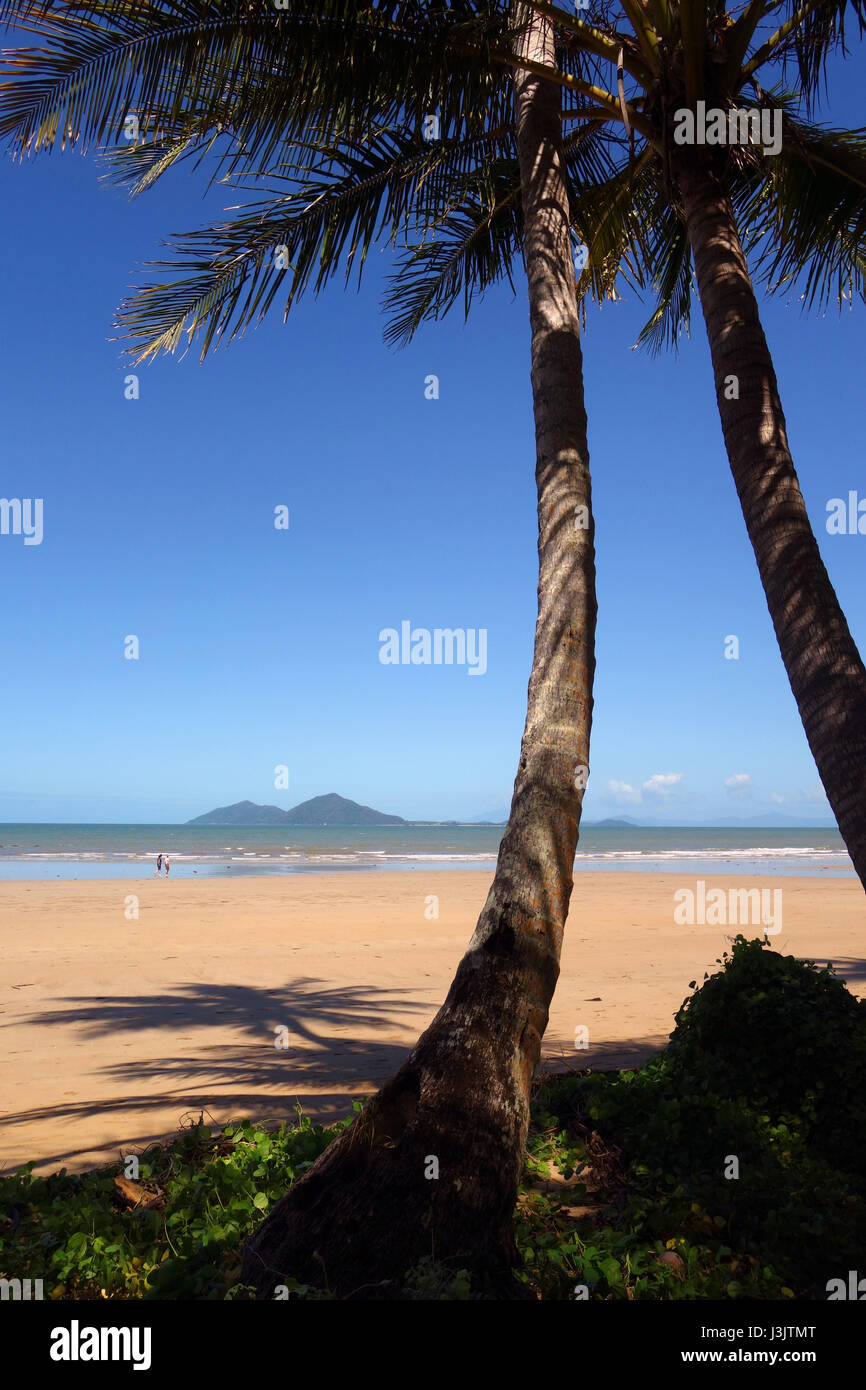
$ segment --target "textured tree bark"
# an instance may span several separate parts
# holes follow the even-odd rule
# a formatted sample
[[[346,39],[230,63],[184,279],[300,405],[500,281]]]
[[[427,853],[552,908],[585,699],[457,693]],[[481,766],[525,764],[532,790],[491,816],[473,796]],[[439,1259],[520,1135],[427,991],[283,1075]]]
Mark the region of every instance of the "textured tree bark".
[[[556,982],[589,754],[596,607],[594,549],[580,342],[561,139],[558,90],[534,77],[517,73],[515,87],[532,335],[532,380],[536,426],[539,572],[537,625],[526,722],[511,809],[490,893],[445,1002],[401,1068],[346,1131],[279,1202],[246,1246],[241,1277],[267,1298],[285,1276],[328,1286],[346,1297],[388,1296],[375,1287],[383,1280],[398,1281],[423,1256],[479,1271],[507,1291],[514,1262],[513,1214],[529,1120],[529,1091]],[[553,63],[553,35],[547,20],[535,19],[525,38],[528,54],[538,62]],[[424,1175],[438,1159],[438,1179]]]
[[[675,172],[684,208],[713,363],[718,405],[728,456],[785,668],[824,788],[857,873],[866,888],[866,671],[820,554],[792,462],[777,383],[731,205],[720,176],[694,159],[685,159]],[[739,399],[735,399],[730,377],[737,379]]]

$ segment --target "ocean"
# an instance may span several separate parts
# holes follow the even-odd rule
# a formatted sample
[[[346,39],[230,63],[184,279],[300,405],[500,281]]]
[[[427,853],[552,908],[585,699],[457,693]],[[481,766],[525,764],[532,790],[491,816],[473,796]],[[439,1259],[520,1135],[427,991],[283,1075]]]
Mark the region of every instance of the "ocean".
[[[468,869],[492,873],[503,828],[490,826],[271,827],[93,824],[0,824],[0,880],[139,878],[154,875],[159,851],[169,852],[173,877],[226,877],[343,871],[356,872]],[[581,833],[574,870],[659,872],[689,874],[853,876],[853,868],[838,831],[825,829],[635,828],[587,828]]]

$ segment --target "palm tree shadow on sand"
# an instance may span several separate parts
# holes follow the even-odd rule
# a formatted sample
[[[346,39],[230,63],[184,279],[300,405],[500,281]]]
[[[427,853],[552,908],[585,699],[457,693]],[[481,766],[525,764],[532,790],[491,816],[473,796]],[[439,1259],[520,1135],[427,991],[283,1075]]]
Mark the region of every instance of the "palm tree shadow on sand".
[[[427,1020],[437,1012],[438,1000],[425,1004],[402,991],[370,985],[334,988],[308,977],[271,989],[209,983],[186,983],[167,996],[92,996],[66,1000],[67,1006],[33,1016],[29,1021],[45,1028],[77,1026],[86,1037],[116,1037],[119,1049],[134,1046],[122,1037],[156,1029],[193,1046],[168,1055],[110,1062],[94,1075],[95,1098],[0,1115],[0,1136],[8,1126],[33,1126],[32,1156],[42,1168],[72,1160],[94,1147],[88,1144],[51,1153],[40,1152],[39,1124],[110,1114],[118,1116],[118,1135],[135,1117],[166,1108],[175,1111],[177,1125],[193,1122],[202,1111],[209,1122],[221,1125],[245,1116],[273,1125],[292,1120],[296,1103],[322,1124],[344,1117],[359,1096],[373,1092],[399,1068]],[[589,1052],[577,1051],[548,1035],[540,1072],[639,1066],[667,1040],[656,1035],[605,1042],[595,1038]],[[839,976],[861,997],[866,987],[866,958],[837,957],[832,961]],[[139,1147],[170,1137],[163,1125],[122,1139],[124,1148]],[[234,1041],[195,1045],[195,1034],[216,1027],[234,1032]],[[99,1095],[98,1077],[123,1087],[123,1095]],[[275,1048],[275,1028],[287,1028],[288,1049]],[[392,1035],[409,1025],[410,1042],[396,1041]]]
[[[67,1006],[35,1015],[28,1022],[47,1028],[75,1028],[87,1038],[116,1038],[118,1049],[135,1046],[123,1037],[157,1029],[188,1045],[163,1056],[113,1061],[96,1074],[125,1093],[36,1108],[0,1116],[0,1131],[11,1125],[33,1126],[33,1155],[41,1166],[74,1158],[89,1147],[48,1154],[39,1152],[39,1121],[77,1120],[115,1112],[119,1117],[176,1107],[178,1123],[189,1122],[204,1110],[216,1124],[250,1115],[264,1123],[291,1120],[298,1102],[324,1124],[350,1113],[353,1099],[376,1088],[399,1067],[418,1033],[417,1014],[434,1014],[436,1004],[427,1005],[403,991],[368,985],[334,988],[304,977],[277,989],[192,982],[180,985],[172,994],[155,996],[89,996],[64,1001]],[[140,1145],[167,1137],[163,1128],[128,1141]],[[215,1029],[233,1034],[233,1041],[208,1042],[204,1032]],[[409,1023],[411,1042],[401,1040]]]

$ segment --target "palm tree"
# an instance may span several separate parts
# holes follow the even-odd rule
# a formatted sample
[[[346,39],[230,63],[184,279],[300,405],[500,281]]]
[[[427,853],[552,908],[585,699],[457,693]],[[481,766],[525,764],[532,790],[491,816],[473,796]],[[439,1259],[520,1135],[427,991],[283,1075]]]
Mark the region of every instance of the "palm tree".
[[[176,240],[185,279],[147,287],[122,309],[121,322],[141,361],[201,332],[203,351],[262,316],[281,292],[287,310],[309,284],[319,289],[341,265],[359,271],[376,236],[434,238],[467,204],[488,209],[490,227],[505,217],[525,259],[529,289],[538,507],[538,614],[526,722],[509,818],[488,898],[444,1004],[397,1074],[273,1211],[247,1247],[243,1276],[267,1296],[286,1274],[346,1291],[402,1273],[426,1252],[507,1275],[514,1262],[512,1216],[528,1123],[528,1097],[557,977],[589,758],[596,611],[593,526],[571,222],[573,191],[585,175],[600,180],[610,169],[597,121],[564,137],[554,27],[534,6],[406,0],[360,5],[331,0],[270,6],[214,0],[93,0],[79,4],[27,0],[0,13],[45,46],[8,53],[0,102],[0,127],[20,154],[107,138],[134,115],[139,141],[112,157],[112,174],[141,191],[181,160],[211,155],[226,178],[265,185],[269,196],[232,221]],[[509,272],[510,260],[494,234],[484,246],[470,236],[440,276],[437,313],[465,289],[466,299]],[[438,110],[443,139],[433,145],[418,134],[432,102]],[[512,162],[520,174],[502,209],[502,172]],[[396,336],[404,332],[399,286],[392,291]],[[439,1159],[439,1181],[424,1179],[430,1155]]]
[[[844,41],[845,0],[751,0],[737,18],[708,0],[623,0],[626,31],[613,27],[610,5],[595,25],[540,0],[532,7],[554,23],[560,51],[560,78],[579,101],[564,110],[564,120],[619,122],[628,134],[628,153],[608,180],[584,182],[572,206],[573,225],[589,251],[578,297],[616,297],[619,276],[638,289],[652,281],[659,304],[637,341],[655,350],[676,340],[688,323],[695,276],[711,347],[718,405],[731,468],[787,674],[822,782],[861,883],[866,881],[866,671],[819,552],[791,458],[780,397],[748,267],[773,291],[803,282],[806,303],[849,302],[866,291],[866,139],[863,131],[830,130],[807,119],[830,51]],[[767,156],[758,145],[676,144],[677,113],[697,113],[697,102],[727,114],[739,107],[748,88],[762,108],[782,121],[782,149]],[[410,255],[401,280],[404,301],[414,291],[400,323],[406,333],[437,307],[439,263],[447,263],[447,240],[422,244]],[[570,73],[562,55],[586,50],[617,70],[617,95]],[[801,87],[800,102],[778,90],[764,92],[755,74],[774,62],[783,72],[795,60]],[[485,235],[489,212],[466,205],[452,217],[470,221],[475,238]],[[500,210],[517,191],[517,171],[501,170]],[[489,222],[502,247],[509,235],[503,214]],[[761,41],[757,28],[775,14],[778,26]],[[863,0],[849,6],[862,28]]]
[[[598,266],[595,286],[588,272],[582,289],[608,292],[619,258],[653,276],[660,293],[660,306],[645,330],[645,342],[673,341],[688,316],[693,267],[708,334],[725,445],[786,672],[826,794],[860,880],[866,888],[866,671],[821,557],[792,462],[778,386],[747,263],[746,250],[763,282],[787,290],[803,276],[808,303],[865,297],[866,143],[863,133],[821,128],[796,114],[797,103],[778,89],[765,93],[756,75],[774,64],[782,71],[794,60],[807,116],[816,97],[829,52],[844,43],[844,18],[849,8],[863,31],[863,0],[750,0],[737,17],[711,0],[648,0],[640,5],[624,0],[632,35],[614,37],[631,57],[632,101],[649,124],[629,163],[604,188],[591,191],[582,210],[585,236]],[[783,127],[780,153],[766,155],[759,145],[677,144],[677,113],[704,107],[729,113],[742,105],[745,91]],[[585,42],[580,21],[568,20],[574,43]],[[762,41],[757,30],[772,19],[777,26]]]
[[[866,888],[866,671],[823,561],[810,522],[789,448],[779,391],[741,241],[733,199],[742,181],[728,177],[719,150],[679,149],[671,167],[679,190],[712,357],[717,399],[728,457],[786,671],[818,770],[856,871]],[[839,293],[864,290],[863,232],[866,228],[866,145],[839,134],[814,130],[785,115],[782,136],[788,148],[766,205],[754,207],[778,245],[767,262],[784,284],[805,266],[812,275],[812,291],[836,277]],[[737,23],[746,22],[726,66],[705,64],[707,105],[724,106],[736,99],[746,80],[786,41],[774,35],[747,62],[737,58],[761,11],[754,0]],[[802,44],[801,77],[807,85],[817,76],[813,55],[825,37],[819,30],[814,44],[806,24],[791,31]],[[819,19],[829,19],[830,6],[814,7]],[[701,67],[692,63],[699,97]],[[708,45],[708,56],[721,45],[715,38]],[[729,388],[733,376],[739,392]]]

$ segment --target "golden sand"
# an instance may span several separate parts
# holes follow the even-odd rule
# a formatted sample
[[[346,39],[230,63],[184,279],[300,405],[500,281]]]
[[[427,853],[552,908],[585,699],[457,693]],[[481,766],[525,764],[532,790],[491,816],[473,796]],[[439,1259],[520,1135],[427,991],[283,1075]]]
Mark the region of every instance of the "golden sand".
[[[298,1103],[318,1121],[336,1117],[394,1072],[443,999],[488,890],[487,873],[434,870],[398,873],[303,875],[277,878],[0,883],[0,1017],[4,1044],[0,1057],[0,1168],[6,1172],[31,1159],[41,1171],[87,1168],[170,1133],[202,1110],[220,1124],[245,1115],[278,1122]],[[686,927],[674,923],[674,891],[695,884],[682,875],[581,873],[576,881],[560,976],[544,1047],[545,1063],[567,1067],[631,1065],[663,1046],[690,982],[711,971],[735,928]],[[866,992],[866,899],[857,880],[832,878],[754,879],[736,885],[783,889],[783,931],[772,939],[774,949],[837,964],[854,992]],[[577,1028],[589,1028],[589,1050],[575,1050]],[[128,919],[129,894],[139,898],[139,918]],[[706,885],[728,888],[732,880],[716,876]],[[438,898],[438,919],[429,916],[431,894]]]

